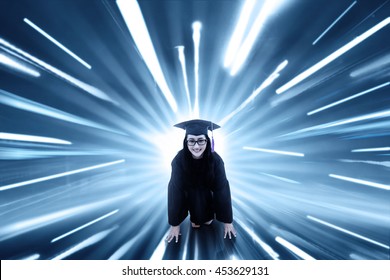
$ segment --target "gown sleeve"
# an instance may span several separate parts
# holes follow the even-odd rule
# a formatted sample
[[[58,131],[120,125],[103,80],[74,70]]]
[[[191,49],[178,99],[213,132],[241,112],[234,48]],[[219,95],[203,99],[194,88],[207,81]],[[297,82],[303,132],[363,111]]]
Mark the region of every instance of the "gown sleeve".
[[[176,157],[172,162],[172,171],[170,180],[168,184],[168,223],[172,226],[177,226],[187,217],[188,213],[188,205],[186,202],[186,194],[183,188],[181,181],[181,173],[177,161]]]
[[[226,177],[225,169],[223,160],[218,156],[215,165],[215,176],[213,198],[214,196],[214,203],[216,218],[219,221],[225,223],[232,223],[233,219],[233,213],[232,209],[230,188],[229,183]]]

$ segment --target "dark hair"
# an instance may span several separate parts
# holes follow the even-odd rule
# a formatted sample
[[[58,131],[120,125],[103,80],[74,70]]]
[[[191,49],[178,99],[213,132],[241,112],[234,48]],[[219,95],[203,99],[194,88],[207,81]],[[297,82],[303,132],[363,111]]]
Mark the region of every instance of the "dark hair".
[[[190,180],[196,180],[200,179],[199,176],[203,177],[204,181],[202,182],[209,182],[209,180],[212,180],[214,174],[213,169],[214,165],[214,161],[213,154],[211,150],[211,141],[207,134],[205,137],[207,140],[206,148],[201,159],[194,159],[191,153],[188,148],[187,143],[187,134],[183,141],[184,160],[185,159],[184,165],[184,169]]]

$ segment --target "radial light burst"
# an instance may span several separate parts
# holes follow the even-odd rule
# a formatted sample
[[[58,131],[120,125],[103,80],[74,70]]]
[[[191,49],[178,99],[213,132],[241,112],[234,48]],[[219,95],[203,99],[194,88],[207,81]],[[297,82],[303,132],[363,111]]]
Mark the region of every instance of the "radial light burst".
[[[161,1],[111,0],[95,1],[75,1],[18,0],[0,2],[0,259],[38,260],[45,259],[159,259],[172,260],[205,259],[241,260],[346,259],[387,260],[389,256],[390,117],[389,72],[390,42],[388,37],[390,0],[361,1],[227,1],[213,0]],[[184,132],[172,126],[181,121],[197,117],[210,120],[222,126],[214,134],[216,151],[223,158],[231,190],[236,239],[224,238],[224,227],[219,221],[194,231],[188,218],[182,223],[180,241],[168,243],[164,239],[169,229],[167,215],[167,185],[170,179],[171,161],[183,144]],[[81,67],[68,52],[60,51],[56,42],[66,42],[66,49],[73,50],[93,67]],[[35,31],[54,36],[47,40]]]

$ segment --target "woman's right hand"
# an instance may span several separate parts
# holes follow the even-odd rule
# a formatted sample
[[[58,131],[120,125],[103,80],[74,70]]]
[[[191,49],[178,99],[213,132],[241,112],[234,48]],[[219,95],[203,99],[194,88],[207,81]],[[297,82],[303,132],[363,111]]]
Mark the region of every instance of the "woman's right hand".
[[[179,236],[180,234],[181,236],[180,229],[180,225],[176,226],[171,226],[168,234],[166,238],[166,240],[169,244],[174,238],[176,239],[176,243],[178,242]]]

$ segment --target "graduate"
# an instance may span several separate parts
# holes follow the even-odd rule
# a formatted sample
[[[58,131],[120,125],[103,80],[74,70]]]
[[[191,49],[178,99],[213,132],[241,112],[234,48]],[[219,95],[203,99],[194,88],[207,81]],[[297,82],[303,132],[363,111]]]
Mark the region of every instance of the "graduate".
[[[168,221],[171,226],[166,239],[170,243],[174,238],[177,243],[180,233],[180,225],[189,214],[192,228],[210,225],[214,219],[224,223],[224,238],[229,237],[229,238],[236,237],[236,231],[232,223],[233,219],[230,190],[229,183],[226,177],[223,159],[214,151],[213,136],[211,141],[208,135],[208,130],[212,131],[220,127],[212,122],[203,120],[191,120],[174,125],[185,130],[185,137],[183,143],[183,149],[181,149],[172,161],[172,172],[168,187]]]

